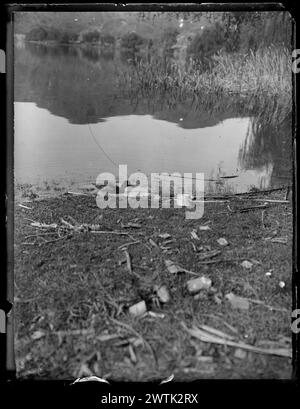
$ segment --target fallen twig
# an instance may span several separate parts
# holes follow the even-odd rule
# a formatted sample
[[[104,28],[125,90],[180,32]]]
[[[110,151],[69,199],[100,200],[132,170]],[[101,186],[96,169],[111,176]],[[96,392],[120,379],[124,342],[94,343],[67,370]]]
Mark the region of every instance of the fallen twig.
[[[226,322],[222,316],[218,316],[213,314],[202,314],[203,316],[207,316],[211,318],[220,320],[226,327],[230,329],[233,333],[238,334],[238,330]]]
[[[249,298],[246,298],[248,301],[256,304],[261,305],[272,310],[280,311],[285,312],[289,312],[286,308],[280,307],[275,307],[267,304],[260,300],[253,299]]]
[[[235,347],[246,350],[256,353],[259,353],[279,356],[291,358],[292,356],[292,350],[288,348],[272,348],[268,349],[256,347],[242,342],[237,342],[229,340],[216,336],[212,335],[207,332],[200,329],[195,326],[191,329],[187,328],[184,322],[181,322],[182,327],[192,336],[198,339],[203,342],[218,344]]]
[[[108,231],[110,230],[105,231],[91,230],[90,233],[99,234],[112,234],[121,235],[125,235],[130,237],[130,234],[126,232],[114,231]]]
[[[61,222],[69,228],[71,229],[75,229],[75,226],[74,226],[68,222],[66,221],[62,218],[61,219],[60,218]]]
[[[27,239],[33,237],[39,237],[47,235],[52,235],[57,233],[55,232],[47,232],[43,233],[38,233],[30,235],[25,236],[24,239]]]
[[[79,196],[91,196],[85,193],[78,192],[68,191],[67,194],[69,194]]]
[[[129,252],[128,253],[127,249],[123,249],[124,253],[125,253],[127,266],[128,270],[132,275],[133,273],[131,259]]]
[[[265,210],[262,210],[261,218],[262,228],[265,229],[264,218],[264,216]]]
[[[269,203],[286,204],[290,203],[289,202],[289,200],[283,200],[267,199],[260,198],[258,199],[252,199],[252,200],[260,202],[261,201]]]
[[[253,210],[264,209],[268,207],[268,204],[262,204],[264,205],[253,206],[241,208],[238,209],[234,212],[245,212]]]
[[[134,241],[123,244],[118,247],[118,249],[123,250],[123,248],[125,248],[131,245],[136,244],[141,242],[138,240],[136,241]]]
[[[29,207],[21,204],[18,204],[18,206],[25,209],[31,210],[33,209]]]
[[[207,332],[212,334],[212,335],[220,337],[226,339],[234,341],[235,337],[227,334],[219,330],[217,330],[213,328],[206,325],[201,325],[200,328]]]
[[[44,228],[55,229],[57,228],[57,224],[56,223],[48,224],[38,222],[34,221],[31,224],[31,226],[39,228]]]

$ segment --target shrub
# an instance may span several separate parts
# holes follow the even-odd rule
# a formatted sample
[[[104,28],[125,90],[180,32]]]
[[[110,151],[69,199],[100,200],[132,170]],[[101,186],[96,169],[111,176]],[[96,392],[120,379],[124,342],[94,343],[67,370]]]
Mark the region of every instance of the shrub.
[[[115,44],[115,37],[110,34],[106,34],[102,36],[101,41],[102,45],[114,46]]]
[[[124,35],[121,39],[121,47],[129,49],[133,51],[137,51],[141,45],[143,45],[145,41],[145,39],[134,32],[132,32]]]
[[[33,28],[30,32],[29,31],[26,35],[25,39],[28,41],[45,41],[47,38],[47,31],[42,27],[35,27],[37,28]]]
[[[78,40],[78,34],[73,32],[63,32],[61,36],[60,41],[62,43],[71,43],[77,40]]]
[[[223,48],[226,48],[225,36],[224,27],[218,22],[213,26],[206,27],[194,37],[187,49],[187,55],[200,62],[206,65],[210,60],[212,56],[218,52]]]
[[[89,43],[100,42],[101,40],[101,34],[99,30],[95,29],[87,31],[85,31],[82,35],[82,40],[85,42],[91,42]]]

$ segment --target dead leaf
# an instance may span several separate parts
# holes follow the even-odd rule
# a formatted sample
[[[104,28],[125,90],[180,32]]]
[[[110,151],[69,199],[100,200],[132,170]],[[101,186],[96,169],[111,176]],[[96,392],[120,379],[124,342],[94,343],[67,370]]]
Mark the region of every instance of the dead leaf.
[[[237,348],[234,353],[234,357],[240,359],[245,359],[247,356],[247,352],[245,350],[238,348]]]
[[[165,260],[165,265],[167,268],[169,272],[169,273],[174,274],[181,273],[179,272],[184,272],[185,270],[176,264],[176,263],[169,259]]]
[[[200,239],[197,234],[196,230],[192,230],[191,235],[192,239],[199,240],[200,240]]]
[[[252,269],[253,265],[254,264],[246,260],[244,260],[241,264],[242,267],[246,269]]]
[[[155,287],[155,291],[160,302],[162,303],[166,303],[170,301],[170,295],[167,287],[165,286],[167,285],[163,285],[156,288]]]
[[[228,293],[225,297],[230,303],[233,308],[241,309],[244,310],[248,310],[249,308],[249,301],[246,299],[242,297],[237,296],[232,293]]]
[[[164,233],[160,234],[157,236],[163,239],[167,239],[171,237],[172,236],[168,233]]]
[[[165,314],[153,312],[154,311],[149,311],[145,314],[147,314],[147,316],[155,318],[161,318],[161,319],[165,318]]]
[[[197,278],[187,281],[186,286],[187,284],[187,289],[190,294],[195,294],[202,290],[206,290],[210,288],[212,283],[211,279],[208,278],[204,276]]]
[[[212,229],[207,225],[202,225],[204,226],[199,226],[199,230],[202,231],[207,231]]]
[[[221,244],[219,245],[224,246],[228,245],[228,241],[224,238],[220,238],[217,240],[218,244]]]
[[[198,254],[198,258],[199,260],[203,260],[215,257],[216,256],[222,252],[218,250],[212,250],[210,251],[206,251],[203,253]]]
[[[144,314],[147,310],[147,308],[145,302],[146,301],[140,301],[140,302],[133,305],[129,308],[129,313],[134,316],[140,316]]]
[[[33,340],[37,340],[45,336],[45,332],[38,330],[34,332],[31,337]]]

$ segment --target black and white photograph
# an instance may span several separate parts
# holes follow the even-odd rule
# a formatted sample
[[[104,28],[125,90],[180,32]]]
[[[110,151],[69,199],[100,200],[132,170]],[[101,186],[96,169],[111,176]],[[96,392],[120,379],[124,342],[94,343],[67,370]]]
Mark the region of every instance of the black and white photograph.
[[[19,9],[13,12],[13,225],[14,359],[17,380],[60,380],[79,381],[88,378],[120,382],[150,382],[154,381],[187,382],[204,379],[278,379],[291,380],[293,375],[291,315],[293,307],[294,170],[293,37],[294,19],[288,10],[214,10],[184,7],[171,9],[150,8],[146,5],[137,9],[73,9],[67,6],[64,11]]]

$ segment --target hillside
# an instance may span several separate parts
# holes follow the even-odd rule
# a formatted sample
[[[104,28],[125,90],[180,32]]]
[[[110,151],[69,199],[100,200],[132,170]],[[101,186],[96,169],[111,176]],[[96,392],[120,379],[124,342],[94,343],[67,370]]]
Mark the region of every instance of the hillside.
[[[154,39],[161,36],[166,30],[178,28],[182,17],[176,13],[150,13],[130,12],[54,12],[17,12],[15,15],[15,34],[25,34],[34,28],[41,26],[44,27],[50,27],[67,32],[79,32],[95,28],[100,29],[102,33],[114,35],[116,37],[120,37],[129,32],[134,31],[141,36],[148,39]],[[180,28],[184,31],[190,31],[199,30],[201,26],[208,24],[209,20],[207,13],[197,13],[197,16],[185,17],[184,23]]]

